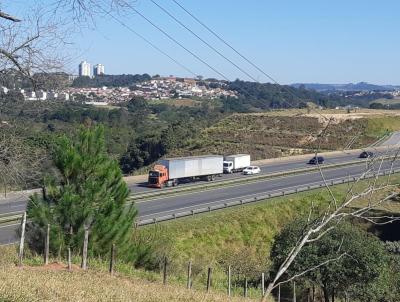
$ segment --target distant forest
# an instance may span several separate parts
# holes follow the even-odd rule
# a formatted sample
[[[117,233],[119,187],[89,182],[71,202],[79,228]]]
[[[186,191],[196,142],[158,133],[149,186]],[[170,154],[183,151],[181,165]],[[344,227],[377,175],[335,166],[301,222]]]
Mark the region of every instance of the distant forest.
[[[128,87],[134,84],[141,82],[147,81],[151,79],[151,76],[147,74],[141,74],[143,75],[137,74],[134,75],[130,74],[124,74],[120,75],[102,75],[91,78],[92,77],[85,76],[79,77],[74,80],[71,87],[101,87],[105,86],[110,87]]]
[[[248,82],[238,80],[229,83],[228,88],[238,93],[239,97],[237,98],[228,97],[223,100],[223,106],[225,111],[238,112],[250,112],[284,108],[305,108],[307,103],[311,103],[328,108],[333,108],[337,106],[342,106],[351,105],[363,107],[369,107],[370,98],[356,98],[346,97],[340,94],[324,94],[313,90],[305,89],[304,85],[297,88],[289,86],[267,83]],[[380,94],[377,98],[382,97]]]

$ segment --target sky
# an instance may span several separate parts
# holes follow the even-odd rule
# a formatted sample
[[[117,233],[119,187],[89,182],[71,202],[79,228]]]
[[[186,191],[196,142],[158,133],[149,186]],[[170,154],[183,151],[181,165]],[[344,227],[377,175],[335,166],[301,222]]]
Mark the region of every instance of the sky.
[[[282,84],[297,83],[354,83],[362,81],[378,84],[400,84],[400,41],[399,37],[400,21],[398,14],[400,10],[400,1],[396,0],[375,1],[371,0],[307,0],[303,1],[293,0],[278,1],[274,0],[249,0],[245,1],[231,0],[177,0],[190,11],[265,72]],[[77,66],[82,59],[94,64],[103,63],[107,74],[138,73],[183,76],[194,76],[154,49],[109,16],[95,16],[95,26],[86,26],[73,35],[74,57],[70,66],[72,72],[77,73]],[[243,73],[199,41],[158,8],[149,0],[136,0],[134,7],[230,80],[240,79],[251,80]],[[199,61],[171,41],[132,10],[126,9],[118,19],[142,35],[199,76],[221,78],[221,76]],[[271,82],[263,74],[247,63],[198,24],[171,0],[154,0],[168,10],[186,25],[260,82]],[[31,0],[2,1],[2,9],[17,13],[25,9]],[[36,1],[41,3],[54,2],[54,0]]]

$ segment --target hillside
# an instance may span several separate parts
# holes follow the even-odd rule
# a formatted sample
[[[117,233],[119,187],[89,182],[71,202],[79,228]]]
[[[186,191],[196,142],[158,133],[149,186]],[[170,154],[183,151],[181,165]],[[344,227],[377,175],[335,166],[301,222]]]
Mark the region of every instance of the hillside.
[[[395,131],[400,129],[400,123],[398,117],[400,113],[395,111],[384,111],[364,110],[348,114],[343,110],[321,110],[321,115],[315,112],[309,113],[305,110],[285,110],[264,113],[234,114],[227,117],[202,131],[199,139],[195,140],[186,148],[173,150],[169,155],[189,155],[213,153],[219,154],[236,153],[250,153],[254,159],[271,158],[299,154],[311,153],[314,149],[325,150],[341,150],[345,148],[358,148],[368,146],[384,135],[386,130]],[[319,136],[324,130],[324,136]]]
[[[211,293],[207,294],[204,290],[187,290],[183,287],[170,285],[163,286],[158,282],[152,282],[137,278],[121,275],[112,277],[107,273],[95,270],[82,271],[75,267],[73,272],[68,272],[63,264],[53,263],[46,266],[28,266],[20,268],[13,265],[15,252],[15,247],[1,247],[0,251],[2,255],[0,273],[0,301],[14,302],[25,301],[103,301],[133,301],[137,302],[162,301],[202,301],[246,301],[246,299],[236,298],[229,299],[225,294]]]

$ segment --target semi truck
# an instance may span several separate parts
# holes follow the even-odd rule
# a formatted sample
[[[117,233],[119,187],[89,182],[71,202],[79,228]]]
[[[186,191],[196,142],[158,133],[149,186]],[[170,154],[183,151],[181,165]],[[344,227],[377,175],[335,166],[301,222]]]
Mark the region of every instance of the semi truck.
[[[251,162],[250,159],[250,155],[246,154],[239,154],[235,155],[224,156],[223,169],[224,173],[229,173],[242,172],[246,167],[250,166]]]
[[[152,170],[149,172],[148,181],[148,186],[151,187],[162,188],[165,186],[175,186],[179,184],[179,182],[189,180],[193,181],[198,179],[202,180],[213,181],[217,175],[221,175],[223,172],[223,156],[215,155],[209,155],[207,156],[200,156],[188,157],[172,158],[159,160]]]

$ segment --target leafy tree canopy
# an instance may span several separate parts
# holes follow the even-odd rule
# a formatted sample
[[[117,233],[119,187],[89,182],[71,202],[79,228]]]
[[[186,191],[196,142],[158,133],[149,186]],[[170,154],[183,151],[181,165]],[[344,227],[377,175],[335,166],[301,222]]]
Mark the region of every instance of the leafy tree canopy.
[[[352,288],[358,287],[358,294],[367,289],[368,285],[379,279],[383,271],[387,259],[386,252],[382,245],[377,238],[359,229],[353,225],[346,223],[338,225],[318,240],[312,243],[307,244],[302,250],[283,278],[287,278],[308,270],[312,268],[317,268],[301,276],[299,279],[306,283],[310,283],[322,288],[325,297],[325,301],[329,301],[333,291],[336,296],[342,296]],[[271,258],[274,262],[274,270],[278,269],[304,230],[306,225],[304,221],[294,221],[286,226],[284,229],[277,237],[271,251]],[[318,268],[317,266],[323,263],[327,263]]]

